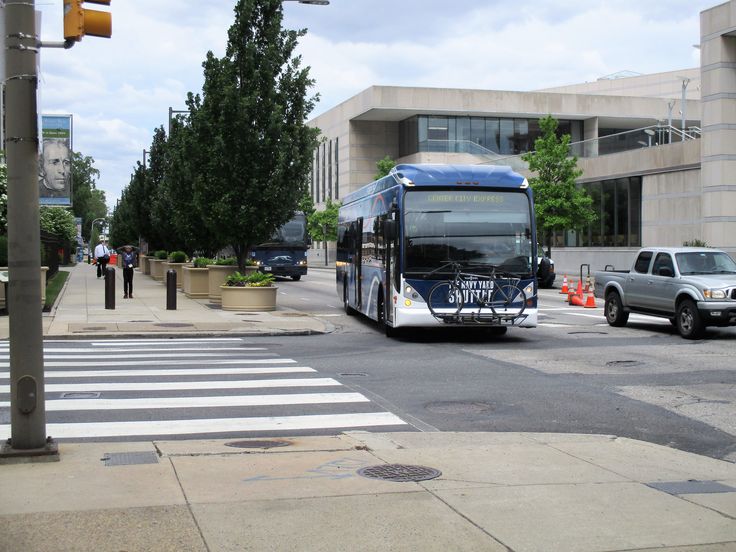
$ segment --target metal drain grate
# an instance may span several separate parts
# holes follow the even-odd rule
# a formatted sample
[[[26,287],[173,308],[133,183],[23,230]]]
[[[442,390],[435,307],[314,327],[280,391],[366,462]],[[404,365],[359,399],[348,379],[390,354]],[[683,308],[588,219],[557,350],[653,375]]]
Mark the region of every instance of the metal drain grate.
[[[687,481],[663,482],[646,483],[647,486],[664,492],[672,495],[695,494],[728,493],[736,492],[736,488],[714,481],[704,481],[691,480]]]
[[[238,448],[258,448],[263,449],[288,446],[292,444],[288,441],[282,440],[245,440],[243,441],[238,441],[226,443],[226,446]]]
[[[180,327],[192,327],[193,325],[194,324],[186,323],[156,323],[155,326],[160,327],[173,327],[171,328]]]
[[[152,451],[146,451],[144,452],[105,453],[105,454],[101,460],[105,462],[105,466],[141,465],[142,464],[155,464],[159,462],[157,453]]]
[[[93,399],[100,398],[102,392],[65,392],[60,395],[60,399]]]
[[[359,469],[357,473],[362,476],[367,478],[398,482],[406,482],[430,480],[442,475],[441,471],[428,467],[416,465],[390,464],[383,465],[371,466]]]

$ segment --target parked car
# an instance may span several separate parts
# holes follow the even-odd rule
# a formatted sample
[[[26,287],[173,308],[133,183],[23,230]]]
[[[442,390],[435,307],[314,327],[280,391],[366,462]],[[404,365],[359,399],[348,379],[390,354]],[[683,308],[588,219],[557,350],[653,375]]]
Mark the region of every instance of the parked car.
[[[708,248],[645,248],[639,251],[631,270],[608,270],[595,272],[594,296],[605,300],[604,310],[607,321],[612,326],[624,326],[632,312],[668,318],[684,339],[696,339],[702,336],[707,326],[736,326],[736,263],[726,252]]]
[[[541,245],[538,245],[537,262],[538,262],[537,275],[538,286],[541,288],[549,288],[553,287],[556,276],[554,262],[550,257],[546,255]]]

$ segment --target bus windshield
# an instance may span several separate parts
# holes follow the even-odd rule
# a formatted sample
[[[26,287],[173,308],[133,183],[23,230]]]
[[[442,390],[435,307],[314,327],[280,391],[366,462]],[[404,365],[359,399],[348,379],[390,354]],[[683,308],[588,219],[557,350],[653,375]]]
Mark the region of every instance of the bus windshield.
[[[521,276],[531,274],[532,246],[530,204],[525,194],[519,192],[474,190],[464,191],[434,191],[412,190],[405,194],[404,229],[405,246],[404,267],[406,273],[427,273],[451,261],[456,261],[474,270],[496,268],[502,271]]]
[[[268,241],[258,245],[260,247],[305,246],[307,239],[307,230],[306,217],[302,214],[298,214],[288,222],[276,230]]]

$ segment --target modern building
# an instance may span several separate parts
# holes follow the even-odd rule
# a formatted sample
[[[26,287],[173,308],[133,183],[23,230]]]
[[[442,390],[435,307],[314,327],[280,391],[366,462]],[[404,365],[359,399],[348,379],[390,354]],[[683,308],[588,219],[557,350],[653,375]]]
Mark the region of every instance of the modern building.
[[[377,161],[387,156],[401,163],[507,164],[529,174],[519,155],[531,149],[539,132],[539,118],[551,114],[560,121],[560,131],[572,135],[572,153],[578,156],[583,173],[578,182],[592,194],[599,221],[582,232],[560,232],[555,238],[553,253],[559,271],[577,272],[581,264],[588,262],[593,270],[610,265],[627,266],[639,246],[678,246],[695,239],[736,253],[736,0],[732,0],[701,13],[701,67],[641,76],[627,72],[601,78],[594,82],[529,92],[510,91],[373,86],[313,119],[309,124],[321,130],[323,140],[315,152],[310,192],[316,204],[339,199],[374,179]]]

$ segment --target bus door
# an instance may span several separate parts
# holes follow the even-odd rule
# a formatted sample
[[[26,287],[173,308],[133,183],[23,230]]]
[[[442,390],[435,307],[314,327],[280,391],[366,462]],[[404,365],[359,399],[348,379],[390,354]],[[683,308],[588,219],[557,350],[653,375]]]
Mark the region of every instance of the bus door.
[[[362,262],[363,244],[362,240],[363,234],[363,218],[361,217],[356,220],[355,251],[354,259],[355,269],[355,295],[356,307],[360,310],[362,307]]]
[[[385,278],[384,299],[385,301],[384,310],[387,321],[392,322],[394,317],[393,288],[393,279],[395,276],[394,272],[396,269],[396,222],[391,218],[387,218],[383,220],[383,229],[385,248]],[[393,216],[393,210],[389,216]]]

